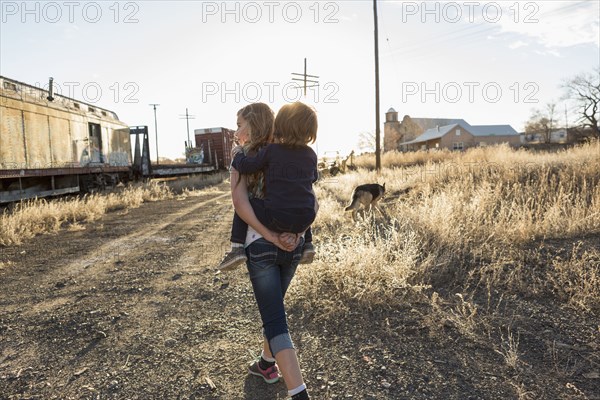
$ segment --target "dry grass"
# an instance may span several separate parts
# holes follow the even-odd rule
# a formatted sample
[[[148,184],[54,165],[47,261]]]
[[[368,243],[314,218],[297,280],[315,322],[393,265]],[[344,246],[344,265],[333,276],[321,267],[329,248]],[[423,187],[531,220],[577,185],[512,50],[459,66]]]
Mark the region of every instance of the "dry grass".
[[[304,283],[296,288],[296,295],[309,302],[320,301],[319,306],[345,307],[350,303],[393,306],[401,303],[403,294],[430,286],[452,296],[463,288],[488,287],[513,289],[539,287],[541,291],[556,293],[571,306],[582,309],[594,309],[600,307],[600,255],[597,251],[576,252],[566,260],[555,259],[541,275],[533,275],[525,255],[535,243],[548,240],[573,241],[580,237],[600,234],[600,142],[592,143],[554,153],[537,153],[500,146],[471,149],[465,152],[401,153],[384,154],[384,168],[379,176],[371,169],[362,168],[355,172],[327,179],[317,185],[316,191],[321,206],[314,228],[318,254],[316,264],[298,274]],[[383,205],[385,216],[371,215],[355,224],[343,211],[356,185],[371,182],[386,183],[387,194]],[[462,302],[452,301],[447,315],[466,332],[476,330],[476,308],[461,297]],[[356,165],[369,165],[369,159],[363,155]]]
[[[96,194],[86,195],[80,198],[67,198],[54,200],[38,199],[18,203],[10,213],[4,212],[0,217],[0,245],[6,246],[15,244],[19,244],[23,241],[36,235],[44,233],[55,232],[65,227],[80,227],[79,222],[88,222],[100,218],[103,214],[115,210],[139,207],[143,202],[160,200],[172,197],[172,193],[166,186],[155,183],[129,186],[109,194]]]
[[[199,190],[221,182],[229,175],[224,173],[209,174],[177,179],[157,180],[146,183],[139,183],[123,187],[118,187],[111,193],[97,193],[77,198],[65,198],[52,200],[38,199],[23,202],[15,205],[10,212],[5,211],[0,217],[0,246],[19,244],[35,235],[59,231],[61,229],[78,230],[85,229],[80,223],[96,220],[106,213],[112,211],[139,207],[142,203],[173,198],[176,194],[184,197],[200,194]],[[201,191],[204,193],[211,188]]]
[[[185,178],[174,179],[165,180],[165,184],[176,194],[190,194],[190,193],[206,187],[220,183],[229,178],[229,172],[218,172],[211,174],[204,174],[192,176]]]
[[[427,163],[436,162],[448,161],[459,155],[458,154],[445,149],[431,152],[408,152],[404,153],[395,151],[384,152],[381,158],[382,167],[384,168],[405,167],[415,165],[422,165]],[[375,157],[373,153],[368,153],[366,154],[362,154],[354,158],[353,162],[358,168],[373,169],[375,168]]]

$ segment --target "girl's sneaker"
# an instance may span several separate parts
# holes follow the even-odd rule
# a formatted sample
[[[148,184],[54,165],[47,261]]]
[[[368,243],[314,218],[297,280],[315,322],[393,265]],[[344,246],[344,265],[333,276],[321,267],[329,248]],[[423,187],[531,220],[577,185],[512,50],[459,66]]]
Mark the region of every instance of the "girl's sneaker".
[[[277,365],[275,364],[271,367],[267,368],[266,370],[262,370],[259,365],[260,358],[258,358],[250,364],[249,369],[250,374],[257,376],[262,377],[266,383],[271,384],[278,382],[280,378],[279,371]]]

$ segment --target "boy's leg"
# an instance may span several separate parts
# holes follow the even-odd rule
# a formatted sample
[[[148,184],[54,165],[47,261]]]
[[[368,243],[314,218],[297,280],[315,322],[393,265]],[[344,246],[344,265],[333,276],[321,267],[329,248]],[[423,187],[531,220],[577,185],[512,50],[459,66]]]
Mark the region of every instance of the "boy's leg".
[[[305,240],[305,244],[310,243],[312,243],[312,230],[310,226],[306,231],[304,237]]]
[[[235,212],[234,214],[231,232],[231,249],[224,257],[218,267],[219,271],[229,271],[234,269],[240,265],[246,262],[247,258],[245,252],[244,245],[246,237],[247,225]]]
[[[310,226],[306,231],[304,236],[305,242],[303,249],[302,256],[299,263],[302,264],[311,264],[316,254],[314,246],[312,243],[312,230]]]
[[[277,229],[271,216],[266,210],[263,199],[253,198],[250,201],[251,206],[259,222],[269,229],[273,231],[280,232],[284,232]]]
[[[244,245],[246,238],[248,226],[239,216],[235,211],[234,216],[232,224],[231,235],[231,242],[239,244]]]

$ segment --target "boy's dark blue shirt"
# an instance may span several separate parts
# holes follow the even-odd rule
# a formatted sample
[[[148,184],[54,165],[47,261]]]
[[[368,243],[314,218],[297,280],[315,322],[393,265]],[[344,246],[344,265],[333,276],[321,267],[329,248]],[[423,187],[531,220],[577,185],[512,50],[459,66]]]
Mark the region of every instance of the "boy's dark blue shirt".
[[[246,156],[241,152],[235,155],[231,165],[241,174],[248,174],[263,170],[265,177],[265,207],[270,209],[315,208],[315,196],[311,185],[318,179],[317,162],[317,154],[308,146],[300,146],[292,147],[280,144],[270,144],[260,150],[256,156],[252,157]]]

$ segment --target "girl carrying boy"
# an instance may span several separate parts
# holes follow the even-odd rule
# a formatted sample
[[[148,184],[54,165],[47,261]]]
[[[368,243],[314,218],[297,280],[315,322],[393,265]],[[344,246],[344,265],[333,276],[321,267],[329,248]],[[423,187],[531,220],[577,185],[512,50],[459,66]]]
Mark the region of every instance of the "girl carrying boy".
[[[315,141],[318,125],[315,111],[301,102],[283,106],[275,119],[274,142],[263,147],[252,157],[241,152],[235,155],[232,165],[232,196],[236,212],[249,225],[245,240],[248,271],[263,324],[263,349],[260,357],[249,366],[250,373],[262,378],[268,383],[277,382],[282,374],[292,400],[305,400],[309,398],[301,373],[295,349],[289,333],[284,304],[284,297],[301,258],[307,230],[314,220],[318,206],[312,187],[317,178],[317,156],[308,144]],[[265,189],[263,198],[253,197],[249,199],[246,176],[263,171]],[[282,232],[290,232],[296,235],[290,244]],[[236,184],[238,170],[242,175],[243,184]]]
[[[233,158],[239,152],[249,156],[256,156],[259,150],[271,143],[273,139],[274,123],[273,111],[265,103],[253,103],[239,110],[237,116],[237,129],[235,136],[240,145],[231,150]],[[230,271],[245,263],[247,259],[244,248],[248,226],[235,212],[234,214],[231,233],[231,249],[224,257],[218,267],[219,271]],[[251,174],[246,174],[250,198],[264,200],[265,183],[263,170],[260,170]],[[307,264],[312,263],[315,253],[314,247],[312,243],[312,233],[309,227],[305,234],[305,243],[300,264]]]

